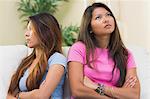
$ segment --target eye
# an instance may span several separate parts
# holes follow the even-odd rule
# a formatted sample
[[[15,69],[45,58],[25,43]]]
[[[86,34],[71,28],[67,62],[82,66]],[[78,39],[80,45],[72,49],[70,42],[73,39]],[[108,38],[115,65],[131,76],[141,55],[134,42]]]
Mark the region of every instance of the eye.
[[[112,16],[112,14],[111,13],[107,13],[106,16]]]
[[[96,19],[97,20],[103,18],[100,16],[96,16],[95,20]]]

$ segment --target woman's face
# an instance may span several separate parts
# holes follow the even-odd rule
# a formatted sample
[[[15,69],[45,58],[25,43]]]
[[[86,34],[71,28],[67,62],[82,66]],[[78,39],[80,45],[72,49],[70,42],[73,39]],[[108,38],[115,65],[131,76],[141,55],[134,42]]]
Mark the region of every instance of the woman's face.
[[[115,28],[115,24],[114,19],[111,14],[111,13],[106,10],[105,8],[99,7],[95,9],[94,10],[92,14],[92,18],[91,22],[92,32],[94,32],[94,34],[98,36],[107,35],[113,32]]]
[[[32,22],[30,21],[27,26],[27,31],[25,32],[25,36],[26,42],[28,47],[33,48],[37,47],[39,45],[39,41],[34,30],[34,28]]]

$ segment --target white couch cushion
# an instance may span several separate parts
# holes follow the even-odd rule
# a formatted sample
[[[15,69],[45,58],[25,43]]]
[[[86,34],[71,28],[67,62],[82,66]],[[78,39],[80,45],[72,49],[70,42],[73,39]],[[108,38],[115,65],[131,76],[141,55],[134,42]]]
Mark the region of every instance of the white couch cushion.
[[[33,51],[29,48],[29,50],[26,46],[22,45],[15,45],[11,46],[0,46],[0,99],[5,99],[11,78],[12,75],[20,63],[23,58],[29,54],[29,53]],[[144,49],[140,47],[131,45],[126,46],[130,49],[133,54],[135,58],[135,60],[137,64],[137,70],[141,85],[141,98],[139,99],[150,99],[150,94],[149,96],[150,90],[149,84],[150,82],[150,73],[149,75],[150,67],[150,53],[149,53]],[[69,99],[70,94],[68,86],[69,85],[67,80],[66,80],[64,89],[65,91],[64,95],[64,99]],[[63,51],[66,56],[67,56],[68,48],[63,48]]]
[[[23,58],[27,55],[27,47],[24,45],[13,45],[11,46],[0,46],[0,99],[6,99],[6,96],[8,88],[10,83],[11,77],[18,66]]]

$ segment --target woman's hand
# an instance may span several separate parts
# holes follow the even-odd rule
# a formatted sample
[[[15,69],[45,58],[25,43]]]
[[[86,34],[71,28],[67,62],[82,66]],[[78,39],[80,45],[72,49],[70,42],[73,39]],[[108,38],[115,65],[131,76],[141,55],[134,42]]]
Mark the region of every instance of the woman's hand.
[[[34,90],[27,92],[21,92],[19,93],[19,97],[22,99],[23,98],[24,99],[28,99],[30,95],[30,98],[33,99],[38,99],[39,97],[38,98],[39,93],[39,89],[34,89]]]
[[[44,83],[45,85],[46,80],[44,80],[40,85],[39,90],[42,86],[43,88]]]
[[[96,89],[98,86],[99,85],[95,83],[86,76],[84,76],[84,84],[87,88],[88,87],[92,89]]]
[[[124,87],[126,88],[129,87],[133,88],[135,85],[137,81],[137,77],[135,76],[129,76],[123,86]]]

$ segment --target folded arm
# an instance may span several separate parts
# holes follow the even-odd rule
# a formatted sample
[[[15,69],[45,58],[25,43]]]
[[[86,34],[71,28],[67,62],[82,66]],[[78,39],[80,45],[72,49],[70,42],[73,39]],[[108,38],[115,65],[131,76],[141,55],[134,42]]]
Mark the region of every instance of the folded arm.
[[[109,96],[113,98],[122,99],[139,99],[140,97],[140,86],[138,78],[136,73],[136,69],[134,68],[127,70],[126,80],[123,86],[124,87],[115,87],[105,86],[105,90],[104,93]],[[84,77],[84,85],[86,85],[88,87],[92,89],[96,89],[99,85],[91,81],[88,77]]]
[[[27,92],[20,92],[19,95],[21,99],[49,99],[49,98],[52,94],[59,83],[64,73],[64,68],[63,66],[59,64],[54,64],[56,65],[50,66],[50,67],[47,74],[45,81],[41,84],[39,89],[35,89],[31,91]]]
[[[102,96],[100,95],[92,89],[84,85],[84,80],[83,69],[83,65],[81,63],[77,62],[69,62],[69,68],[68,66],[69,75],[69,79],[70,85],[72,96],[76,99],[111,99],[110,97],[106,96]]]
[[[10,94],[7,94],[7,95],[6,99],[18,99],[16,97]]]
[[[128,69],[127,72],[126,80],[123,86],[123,87],[120,88],[114,87],[114,97],[118,98],[127,99],[140,99],[140,85],[139,80],[137,76],[136,68],[131,68],[133,69]]]

